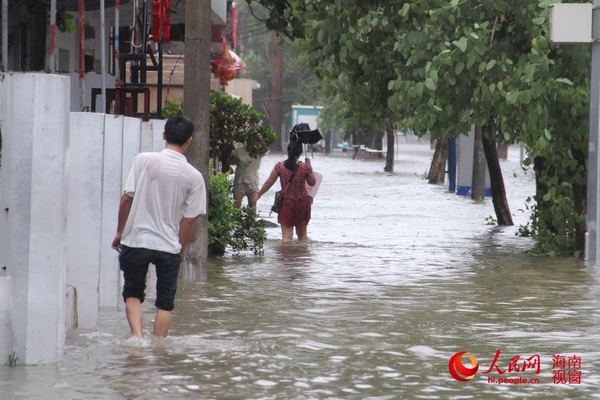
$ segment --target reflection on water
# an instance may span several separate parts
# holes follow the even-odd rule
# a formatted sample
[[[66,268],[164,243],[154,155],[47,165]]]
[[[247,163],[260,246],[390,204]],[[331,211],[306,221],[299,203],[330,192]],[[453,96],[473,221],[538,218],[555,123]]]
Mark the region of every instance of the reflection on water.
[[[587,399],[600,397],[600,344],[599,285],[596,269],[578,260],[535,258],[524,253],[532,243],[514,236],[516,227],[501,228],[486,225],[485,219],[494,212],[489,200],[481,205],[445,192],[445,187],[427,185],[422,178],[431,154],[428,144],[404,146],[393,174],[382,173],[383,162],[352,161],[348,158],[316,156],[313,164],[325,177],[315,204],[307,242],[280,243],[280,228],[270,229],[264,257],[230,257],[211,261],[207,282],[180,281],[171,333],[169,338],[129,338],[123,310],[102,310],[100,327],[94,332],[73,331],[68,336],[65,361],[59,366],[0,367],[0,399],[163,399],[286,399]],[[503,164],[509,199],[516,223],[524,223],[528,215],[518,210],[533,187],[532,177],[523,174],[514,158]],[[457,382],[448,371],[450,356],[464,350],[479,359],[479,373],[469,382]],[[570,373],[581,372],[581,383],[555,384],[554,355],[581,357],[581,366]],[[540,371],[506,372],[517,355],[521,363],[531,356],[540,356]],[[488,377],[539,378],[539,384],[488,384]],[[146,324],[150,328],[154,312],[151,301],[145,302]],[[258,204],[261,215],[268,218],[269,194]],[[278,157],[272,154],[263,163],[263,179]],[[497,349],[501,352],[493,368]]]

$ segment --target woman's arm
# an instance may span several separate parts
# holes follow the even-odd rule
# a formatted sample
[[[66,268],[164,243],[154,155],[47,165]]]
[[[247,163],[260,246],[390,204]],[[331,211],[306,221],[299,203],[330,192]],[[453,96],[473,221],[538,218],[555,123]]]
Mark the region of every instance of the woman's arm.
[[[307,184],[312,187],[316,184],[316,178],[312,175],[313,171],[310,159],[308,157],[305,159],[305,163],[307,167],[307,171],[308,175],[307,174],[306,180]]]
[[[274,168],[271,172],[271,173],[259,191],[254,197],[254,203],[256,203],[261,196],[268,191],[277,180],[278,176]]]

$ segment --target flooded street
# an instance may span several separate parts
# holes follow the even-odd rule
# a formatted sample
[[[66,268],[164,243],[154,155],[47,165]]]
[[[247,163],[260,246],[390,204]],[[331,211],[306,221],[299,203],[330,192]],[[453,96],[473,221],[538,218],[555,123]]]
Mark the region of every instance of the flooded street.
[[[97,331],[70,331],[61,365],[0,367],[0,399],[41,399],[319,399],[600,399],[600,282],[597,268],[572,258],[536,258],[525,254],[533,242],[514,236],[518,226],[529,219],[523,201],[534,192],[533,172],[524,173],[519,165],[519,147],[510,147],[508,160],[501,162],[515,227],[499,227],[487,224],[488,217],[495,217],[490,198],[481,203],[447,192],[447,186],[429,185],[425,178],[433,152],[428,143],[400,144],[393,174],[383,173],[384,160],[352,160],[350,156],[314,154],[313,168],[325,176],[314,204],[308,231],[311,241],[282,245],[280,227],[267,229],[269,237],[262,258],[247,254],[210,261],[207,282],[180,281],[170,336],[164,340],[130,338],[123,307],[102,311]],[[479,370],[471,381],[461,382],[449,373],[450,358],[462,350],[478,359]],[[260,216],[276,222],[276,215],[268,216],[277,184],[258,202]],[[285,158],[281,153],[264,157],[261,170],[261,185],[276,162]],[[150,329],[154,313],[152,297],[145,304],[145,329]],[[461,360],[469,366],[466,354]]]

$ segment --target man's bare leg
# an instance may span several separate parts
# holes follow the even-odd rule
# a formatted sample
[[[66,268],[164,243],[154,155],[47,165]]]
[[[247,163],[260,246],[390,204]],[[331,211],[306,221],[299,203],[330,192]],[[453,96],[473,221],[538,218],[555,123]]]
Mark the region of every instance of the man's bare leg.
[[[154,325],[153,334],[159,337],[167,337],[172,318],[172,311],[163,310],[161,309],[157,309]]]
[[[242,201],[244,197],[244,193],[235,191],[234,190],[233,195],[234,199],[237,206],[239,208],[241,207]]]
[[[247,193],[248,205],[250,207],[254,207],[256,206],[256,202],[253,201],[254,197],[258,192],[259,191],[254,191],[256,192],[251,192]]]
[[[129,324],[132,335],[140,337],[143,337],[143,313],[141,304],[140,299],[133,297],[128,297],[126,300],[126,314]]]

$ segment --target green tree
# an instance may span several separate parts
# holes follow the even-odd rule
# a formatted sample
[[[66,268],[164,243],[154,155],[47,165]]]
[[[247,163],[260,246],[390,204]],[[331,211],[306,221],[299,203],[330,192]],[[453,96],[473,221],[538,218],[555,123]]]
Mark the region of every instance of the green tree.
[[[266,154],[270,146],[277,138],[271,127],[263,124],[264,115],[257,112],[248,105],[226,93],[214,90],[211,94],[210,115],[210,156],[219,160],[222,172],[229,172],[231,164],[235,165],[238,161],[235,156],[235,142],[244,143],[251,157],[258,157]]]
[[[404,4],[396,25],[413,29],[402,30],[394,49],[404,63],[396,67],[398,78],[389,83],[397,92],[390,100],[394,107],[410,115],[409,123],[417,132],[438,131],[444,127],[453,127],[455,132],[461,132],[468,125],[475,123],[483,126],[483,142],[490,173],[501,177],[495,144],[499,140],[524,142],[533,161],[537,184],[530,233],[538,238],[537,247],[542,253],[582,254],[585,228],[583,215],[585,202],[587,109],[589,65],[589,49],[551,46],[548,39],[548,0],[537,2],[455,0],[444,5],[437,1],[424,1]],[[501,205],[493,192],[496,212],[500,223]],[[499,189],[498,181],[492,177],[492,191]]]
[[[298,40],[301,48],[305,51],[307,61],[320,77],[330,81],[334,81],[339,88],[338,93],[342,93],[354,120],[357,124],[370,127],[381,136],[385,133],[387,140],[387,151],[385,171],[392,172],[394,167],[394,153],[395,123],[399,119],[395,111],[389,107],[388,100],[393,93],[388,82],[395,78],[395,70],[389,67],[395,63],[390,50],[386,51],[385,44],[396,32],[397,27],[387,23],[381,2],[351,1],[337,1],[326,4],[315,1],[305,2],[305,13],[313,23],[305,24],[304,37]]]
[[[252,79],[260,83],[260,88],[253,90],[253,106],[258,110],[266,115],[268,120],[272,121],[273,104],[279,100],[283,112],[282,119],[287,126],[291,120],[291,105],[296,104],[319,105],[328,104],[327,98],[322,91],[321,83],[314,74],[301,60],[301,54],[291,44],[290,40],[281,35],[281,44],[283,52],[283,63],[284,67],[281,98],[273,98],[272,94],[271,52],[272,42],[271,31],[265,25],[269,18],[270,12],[257,2],[239,4],[238,9],[240,38],[237,52],[247,65],[239,74],[240,78]]]
[[[589,48],[550,45],[548,38],[548,10],[551,0],[532,2],[492,0],[459,0],[379,1],[337,0],[329,2],[289,0],[279,9],[277,0],[260,0],[271,12],[272,25],[288,37],[305,39],[312,64],[320,62],[324,77],[335,78],[343,71],[357,77],[370,82],[369,72],[380,71],[372,65],[383,58],[388,69],[395,71],[392,77],[382,71],[387,80],[389,95],[387,99],[390,110],[401,117],[400,126],[419,134],[430,133],[435,136],[457,135],[468,131],[474,123],[483,127],[483,143],[492,180],[493,201],[499,223],[512,223],[506,200],[495,144],[499,140],[510,142],[519,140],[526,144],[536,175],[536,191],[531,222],[522,232],[536,236],[538,251],[550,254],[582,254],[585,230],[586,164],[586,146],[589,62]],[[373,91],[374,104],[380,100]]]

